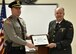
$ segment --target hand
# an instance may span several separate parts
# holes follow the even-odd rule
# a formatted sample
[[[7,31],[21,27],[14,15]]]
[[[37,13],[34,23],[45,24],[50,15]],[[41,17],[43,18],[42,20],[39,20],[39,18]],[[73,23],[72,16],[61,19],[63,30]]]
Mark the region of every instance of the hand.
[[[38,47],[35,47],[35,50],[38,51]]]
[[[35,48],[35,45],[31,44],[33,43],[28,43],[27,41],[26,46],[28,46],[30,48]]]
[[[51,43],[49,44],[45,47],[54,48],[56,47],[56,43]]]

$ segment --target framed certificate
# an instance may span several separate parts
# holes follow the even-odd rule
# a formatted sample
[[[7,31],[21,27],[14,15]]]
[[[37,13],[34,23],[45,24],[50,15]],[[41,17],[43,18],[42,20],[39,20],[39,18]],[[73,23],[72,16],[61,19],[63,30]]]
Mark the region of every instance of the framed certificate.
[[[45,45],[49,44],[48,39],[46,35],[36,35],[32,36],[32,41],[34,45]]]

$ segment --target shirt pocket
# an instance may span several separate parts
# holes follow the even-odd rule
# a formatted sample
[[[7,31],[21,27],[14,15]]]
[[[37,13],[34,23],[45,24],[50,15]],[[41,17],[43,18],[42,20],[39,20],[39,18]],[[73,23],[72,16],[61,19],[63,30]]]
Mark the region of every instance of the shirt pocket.
[[[66,28],[60,28],[60,32],[63,32],[61,33],[65,32]]]
[[[15,24],[14,25],[14,29],[16,33],[21,33],[21,28],[19,24],[17,23]]]

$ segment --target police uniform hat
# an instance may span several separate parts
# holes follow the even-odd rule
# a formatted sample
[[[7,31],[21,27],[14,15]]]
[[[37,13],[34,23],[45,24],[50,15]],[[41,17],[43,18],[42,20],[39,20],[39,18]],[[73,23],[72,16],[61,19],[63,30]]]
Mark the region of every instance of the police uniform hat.
[[[11,2],[8,6],[9,8],[16,7],[21,7],[22,2],[20,1],[15,1]]]

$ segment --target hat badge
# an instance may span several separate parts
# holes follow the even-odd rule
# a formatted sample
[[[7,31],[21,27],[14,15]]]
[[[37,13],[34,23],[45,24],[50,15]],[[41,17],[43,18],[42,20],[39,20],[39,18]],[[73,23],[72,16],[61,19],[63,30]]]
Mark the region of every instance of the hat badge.
[[[17,1],[17,4],[20,5],[19,1]]]

